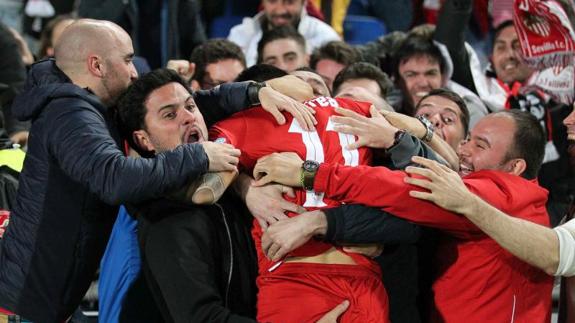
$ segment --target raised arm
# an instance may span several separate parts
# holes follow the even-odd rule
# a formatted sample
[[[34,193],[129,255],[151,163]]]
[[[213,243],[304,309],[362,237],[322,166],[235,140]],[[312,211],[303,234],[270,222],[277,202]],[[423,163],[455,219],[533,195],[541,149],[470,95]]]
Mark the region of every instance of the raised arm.
[[[447,0],[443,5],[439,14],[437,27],[433,38],[446,46],[453,62],[453,74],[451,79],[475,93],[477,92],[470,68],[470,64],[469,55],[465,46],[465,32],[471,16],[473,7],[473,0]]]

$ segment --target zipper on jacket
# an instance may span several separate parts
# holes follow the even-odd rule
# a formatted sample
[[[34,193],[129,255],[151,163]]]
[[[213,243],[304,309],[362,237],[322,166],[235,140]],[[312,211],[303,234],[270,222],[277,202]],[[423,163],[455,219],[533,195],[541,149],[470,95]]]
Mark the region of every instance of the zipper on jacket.
[[[226,230],[228,238],[230,255],[229,273],[225,292],[225,302],[224,306],[228,308],[228,299],[231,282],[233,270],[233,263],[234,261],[232,240],[231,236],[231,232],[228,223],[227,223],[225,211],[221,205],[217,203],[213,204],[215,205],[220,209],[223,220]]]

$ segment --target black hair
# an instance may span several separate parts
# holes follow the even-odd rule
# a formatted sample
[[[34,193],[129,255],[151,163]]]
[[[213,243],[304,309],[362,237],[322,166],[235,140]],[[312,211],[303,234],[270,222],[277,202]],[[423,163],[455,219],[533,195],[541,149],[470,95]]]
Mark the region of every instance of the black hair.
[[[350,65],[341,70],[334,79],[332,92],[336,95],[339,91],[339,87],[347,80],[360,79],[367,79],[375,81],[378,85],[380,90],[380,96],[385,99],[386,96],[393,86],[393,84],[387,75],[377,67],[372,64],[364,62],[358,62]]]
[[[310,58],[310,68],[316,69],[317,64],[320,60],[325,59],[329,59],[334,61],[345,66],[350,65],[361,60],[361,55],[359,51],[355,48],[348,44],[342,41],[331,41],[315,49],[312,54]]]
[[[414,57],[423,56],[427,56],[433,61],[435,61],[439,64],[441,72],[444,76],[447,72],[447,63],[440,50],[433,42],[432,40],[417,34],[411,34],[403,40],[395,55],[394,64],[395,67],[394,72],[396,80],[401,80],[399,73],[399,66]]]
[[[521,176],[527,179],[532,179],[536,178],[544,159],[545,151],[545,147],[547,140],[542,127],[536,118],[530,113],[515,109],[511,109],[494,113],[510,116],[514,120],[515,130],[512,147],[506,154],[506,161],[517,158],[525,159],[526,165],[526,169]]]
[[[246,69],[239,74],[235,81],[237,82],[250,81],[263,82],[271,79],[288,75],[288,73],[283,70],[276,67],[272,65],[266,64],[257,64]]]
[[[195,48],[191,54],[190,61],[196,64],[196,67],[193,79],[202,84],[206,71],[206,66],[219,61],[229,59],[233,59],[237,60],[246,68],[246,61],[243,52],[239,46],[232,42],[226,39],[210,39]]]
[[[142,76],[135,80],[120,97],[117,102],[116,115],[116,121],[118,124],[118,128],[123,139],[127,140],[129,145],[143,157],[149,157],[153,155],[150,152],[142,150],[134,141],[133,134],[136,130],[146,129],[145,118],[147,111],[145,103],[151,93],[155,90],[169,83],[180,83],[191,95],[192,91],[188,85],[176,72],[169,69],[157,69]]]

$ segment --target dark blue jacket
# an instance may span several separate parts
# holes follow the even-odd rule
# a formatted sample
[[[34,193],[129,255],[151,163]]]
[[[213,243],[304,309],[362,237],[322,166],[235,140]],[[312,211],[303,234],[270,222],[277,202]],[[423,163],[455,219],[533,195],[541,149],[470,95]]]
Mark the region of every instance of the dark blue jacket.
[[[63,322],[76,309],[93,278],[108,240],[120,203],[131,202],[136,203],[160,196],[166,192],[178,188],[208,170],[208,159],[200,144],[186,144],[150,159],[125,157],[110,132],[106,109],[95,95],[71,83],[67,76],[58,69],[53,61],[44,61],[33,66],[29,74],[27,89],[14,101],[19,119],[32,121],[28,150],[21,175],[17,201],[11,215],[11,222],[0,245],[0,306],[35,322]],[[229,91],[228,98],[235,98],[236,106],[246,105],[246,100],[238,99],[238,94],[246,94],[246,85],[239,85],[239,90]],[[213,103],[223,103],[214,98]]]

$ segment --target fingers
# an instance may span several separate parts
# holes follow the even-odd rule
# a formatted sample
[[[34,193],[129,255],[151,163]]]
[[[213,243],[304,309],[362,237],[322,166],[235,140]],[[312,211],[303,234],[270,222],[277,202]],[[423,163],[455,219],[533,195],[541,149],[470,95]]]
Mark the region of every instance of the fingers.
[[[298,102],[294,102],[294,109],[295,109],[300,112],[299,113],[300,117],[298,118],[294,113],[294,118],[304,127],[309,131],[313,131],[315,126],[316,124],[317,126],[317,121],[314,115],[315,111],[311,108],[303,104]]]
[[[371,117],[383,117],[383,116],[377,108],[373,105],[371,105],[370,108],[370,113]]]
[[[440,167],[441,164],[435,161],[421,157],[417,156],[412,156],[412,161],[425,167],[432,170],[437,173],[442,170]]]
[[[409,194],[412,197],[433,202],[435,201],[434,197],[432,193],[417,191],[410,191]]]
[[[421,179],[409,177],[405,177],[404,179],[404,183],[405,182],[412,185],[420,187],[425,189],[430,190],[432,189],[432,185],[433,183],[428,180]]]
[[[366,122],[367,118],[363,119],[359,119],[351,117],[333,116],[331,118],[332,122],[333,122],[339,125],[344,125],[353,126],[358,128],[362,128],[365,127]]]
[[[335,112],[344,116],[347,117],[359,120],[362,120],[367,119],[367,118],[355,112],[348,109],[343,108],[339,107],[335,107]]]
[[[335,323],[337,322],[339,317],[349,308],[350,303],[347,299],[325,314],[321,319],[316,322],[319,323]]]
[[[272,182],[273,180],[270,176],[264,173],[255,173],[254,171],[254,178],[260,178],[255,181],[254,181],[252,185],[258,187],[260,187]]]
[[[295,198],[296,197],[295,192],[293,188],[288,186],[283,186],[282,184],[282,193],[287,195],[287,196],[291,198]]]
[[[268,223],[264,219],[256,218],[262,230],[262,232],[266,232],[266,231],[268,227]]]
[[[409,174],[416,174],[424,177],[428,179],[433,180],[437,179],[436,173],[434,171],[427,168],[416,167],[412,166],[409,166],[405,168],[405,172]],[[408,178],[410,177],[405,177]]]
[[[291,212],[296,213],[300,213],[301,207],[298,205],[294,203],[289,202],[284,200],[281,200],[280,203],[280,207],[282,210]],[[282,219],[287,217],[286,215],[282,213],[281,218]]]
[[[283,115],[277,108],[278,107],[274,107],[268,110],[268,112],[272,114],[278,124],[281,125],[285,124],[286,121],[284,116]]]

